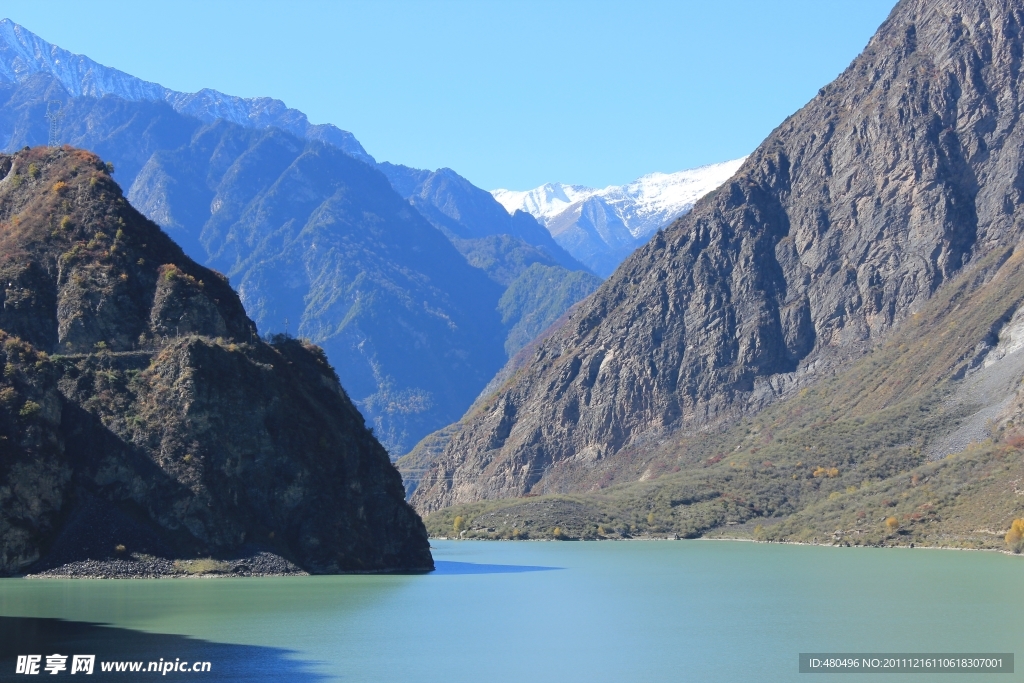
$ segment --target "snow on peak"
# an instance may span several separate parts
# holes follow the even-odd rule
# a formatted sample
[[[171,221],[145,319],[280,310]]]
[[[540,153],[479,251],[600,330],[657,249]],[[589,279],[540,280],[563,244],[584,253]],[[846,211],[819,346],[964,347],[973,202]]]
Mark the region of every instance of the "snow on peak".
[[[329,124],[312,125],[303,112],[287,107],[282,101],[271,98],[244,98],[226,95],[215,90],[203,89],[196,93],[181,93],[135,77],[116,69],[102,65],[83,55],[78,55],[50,43],[9,19],[0,19],[0,82],[21,83],[37,73],[47,73],[59,82],[71,97],[112,95],[131,101],[165,101],[177,111],[207,122],[224,119],[249,128],[277,127],[303,138],[319,140],[336,146],[352,156],[370,163],[375,163],[352,134]]]
[[[651,173],[625,185],[596,189],[583,186],[549,183],[528,191],[493,190],[492,195],[511,213],[522,210],[532,214],[543,224],[548,225],[570,208],[592,197],[599,197],[609,206],[635,238],[643,239],[690,209],[699,198],[717,188],[736,172],[746,157],[673,173]]]

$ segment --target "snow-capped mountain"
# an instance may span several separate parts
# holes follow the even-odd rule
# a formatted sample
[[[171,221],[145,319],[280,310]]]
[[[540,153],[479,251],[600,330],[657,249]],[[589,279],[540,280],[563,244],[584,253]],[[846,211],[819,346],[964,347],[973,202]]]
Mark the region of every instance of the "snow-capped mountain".
[[[691,209],[698,199],[718,187],[734,174],[746,158],[739,159],[669,174],[663,173],[648,174],[629,184],[599,189],[559,183],[549,183],[528,191],[493,190],[492,194],[510,213],[521,209],[533,215],[552,233],[556,241],[576,258],[605,277],[630,253],[660,228]]]
[[[177,111],[207,122],[224,119],[249,128],[277,127],[300,137],[332,144],[348,154],[369,163],[375,163],[352,134],[329,124],[311,124],[304,113],[287,107],[282,101],[271,98],[241,98],[206,89],[193,93],[178,92],[100,64],[83,55],[75,54],[49,43],[9,19],[0,19],[0,82],[22,83],[37,73],[46,73],[54,77],[72,97],[113,95],[129,101],[165,101]]]

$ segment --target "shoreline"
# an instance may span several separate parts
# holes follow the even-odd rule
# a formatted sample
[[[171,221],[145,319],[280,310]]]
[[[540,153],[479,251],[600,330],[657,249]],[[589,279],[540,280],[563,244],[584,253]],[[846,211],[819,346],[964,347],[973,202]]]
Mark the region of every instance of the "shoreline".
[[[891,550],[933,550],[979,552],[989,552],[1024,558],[1024,553],[1015,553],[1009,550],[994,548],[961,548],[949,546],[923,545],[845,545],[833,543],[816,543],[801,541],[762,541],[750,538],[716,538],[703,536],[694,538],[674,538],[662,537],[567,539],[539,538],[535,539],[481,538],[457,538],[441,536],[428,538],[432,541],[463,541],[529,543],[566,542],[633,542],[678,541],[732,542],[753,543],[771,545],[790,545],[852,549],[857,548]]]

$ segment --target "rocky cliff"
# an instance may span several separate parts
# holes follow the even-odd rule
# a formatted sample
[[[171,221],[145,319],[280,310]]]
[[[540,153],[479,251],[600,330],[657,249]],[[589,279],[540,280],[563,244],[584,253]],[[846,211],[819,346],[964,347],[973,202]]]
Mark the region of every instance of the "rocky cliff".
[[[433,567],[422,522],[405,503],[400,477],[342,388],[320,348],[291,339],[262,342],[225,277],[191,261],[169,237],[130,206],[98,157],[79,150],[34,148],[0,159],[0,461],[0,573],[10,574],[88,559],[190,558],[260,551],[276,554],[311,572],[422,570]]]
[[[896,330],[966,265],[1015,245],[1020,236],[1024,182],[1020,117],[1023,3],[1018,0],[902,0],[851,67],[770,135],[729,181],[624,262],[609,280],[536,350],[533,361],[464,421],[433,470],[424,477],[412,500],[423,511],[477,499],[596,486],[586,474],[625,449],[653,445],[670,434],[710,430],[832,372]]]

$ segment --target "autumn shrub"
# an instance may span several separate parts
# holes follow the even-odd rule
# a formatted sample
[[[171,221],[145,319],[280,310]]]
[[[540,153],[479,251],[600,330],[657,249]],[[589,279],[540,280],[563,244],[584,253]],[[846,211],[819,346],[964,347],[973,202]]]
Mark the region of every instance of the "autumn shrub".
[[[37,403],[28,399],[23,405],[19,412],[19,415],[24,418],[31,418],[37,415],[41,410],[41,406]]]
[[[886,519],[885,523],[886,527],[890,533],[895,532],[899,527],[899,521],[895,516],[891,516]]]
[[[1013,520],[1011,527],[1004,539],[1014,552],[1020,553],[1024,544],[1024,519],[1017,518]]]

